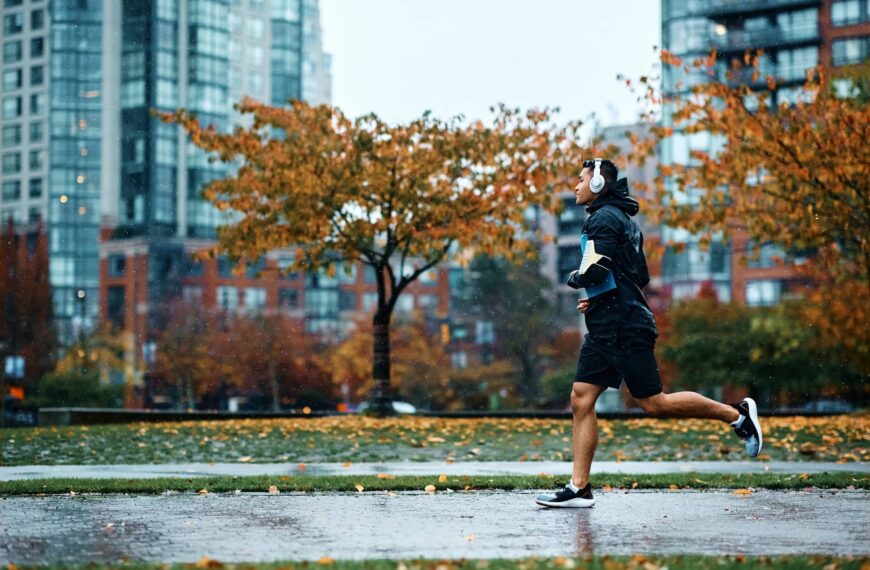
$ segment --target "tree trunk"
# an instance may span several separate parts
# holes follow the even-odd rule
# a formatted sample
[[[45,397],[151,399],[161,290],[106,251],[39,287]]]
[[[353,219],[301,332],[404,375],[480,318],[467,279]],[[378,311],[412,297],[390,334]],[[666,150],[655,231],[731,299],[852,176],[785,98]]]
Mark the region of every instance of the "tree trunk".
[[[195,408],[195,403],[192,383],[193,382],[189,379],[185,381],[185,394],[187,402],[187,407],[191,410]]]
[[[369,408],[373,414],[380,416],[394,415],[390,385],[390,340],[389,333],[390,317],[385,308],[379,307],[373,319],[373,390]]]
[[[270,382],[272,397],[272,410],[276,412],[280,411],[280,402],[279,387],[278,383],[275,363],[270,359],[268,365]]]

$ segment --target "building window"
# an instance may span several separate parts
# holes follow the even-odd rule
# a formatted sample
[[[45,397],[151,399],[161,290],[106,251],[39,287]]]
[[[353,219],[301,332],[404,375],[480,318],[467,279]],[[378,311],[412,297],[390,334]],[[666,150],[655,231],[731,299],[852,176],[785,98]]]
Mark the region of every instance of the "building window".
[[[818,47],[814,46],[780,51],[777,57],[777,74],[781,77],[787,80],[799,80],[805,77],[807,68],[815,67],[818,63]]]
[[[122,328],[124,324],[125,300],[125,287],[116,285],[107,287],[107,295],[106,299],[107,313],[108,320],[117,327]]]
[[[4,201],[9,201],[16,200],[20,199],[21,193],[21,181],[8,181],[3,183],[2,188],[2,197]]]
[[[22,113],[22,101],[21,97],[8,97],[3,99],[3,109],[2,114],[4,119],[10,119],[20,117]]]
[[[244,292],[244,304],[247,312],[255,314],[261,312],[266,304],[266,290],[263,288],[246,288]]]
[[[8,64],[17,62],[21,60],[23,55],[22,52],[22,43],[19,41],[14,41],[12,42],[5,42],[3,46],[3,62]]]
[[[343,311],[355,311],[357,302],[357,294],[352,291],[339,291],[339,309]]]
[[[476,321],[476,330],[475,339],[477,344],[493,344],[495,340],[494,327],[494,323],[490,321]]]
[[[42,196],[43,180],[40,178],[31,178],[29,182],[29,198],[38,198]]]
[[[238,290],[236,287],[226,286],[219,286],[217,289],[217,301],[219,306],[223,309],[229,311],[235,310],[238,306]]]
[[[41,142],[43,140],[44,130],[44,124],[40,122],[34,122],[30,124],[29,135],[29,139],[31,143],[37,142]]]
[[[40,93],[31,95],[30,100],[30,112],[35,115],[44,113],[45,108],[46,98],[45,94]]]
[[[39,37],[30,39],[30,57],[35,58],[43,56],[44,52],[44,47],[45,43],[43,37]]]
[[[412,312],[414,308],[414,296],[407,293],[403,295],[400,295],[395,304],[395,309],[398,313],[403,314],[407,314]]]
[[[422,294],[417,297],[417,305],[425,312],[433,311],[438,309],[439,303],[439,299],[437,295],[426,294]]]
[[[4,174],[10,174],[19,173],[21,169],[21,153],[7,153],[3,155],[2,162],[2,170]]]
[[[235,264],[228,259],[228,258],[224,256],[220,256],[218,259],[218,273],[219,277],[229,278],[234,276],[233,275],[232,271]]]
[[[122,253],[108,256],[108,274],[113,277],[117,277],[125,275],[126,269],[126,258]]]
[[[247,28],[248,36],[253,39],[258,40],[262,39],[264,36],[264,31],[265,27],[263,19],[258,17],[250,17],[247,22]]]
[[[201,286],[182,286],[182,298],[186,303],[191,304],[200,304],[202,300],[203,291]]]
[[[298,290],[289,288],[280,288],[278,294],[278,303],[280,307],[287,309],[298,308]]]
[[[20,6],[23,4],[23,0],[4,0],[4,2],[3,6],[6,8]]]
[[[30,170],[38,170],[42,168],[43,164],[43,151],[39,149],[31,150],[29,154],[29,166]]]
[[[262,66],[264,59],[264,51],[262,47],[258,45],[249,45],[247,48],[247,52],[248,60],[249,64],[255,66]]]
[[[849,65],[847,64],[859,63],[867,59],[870,52],[870,36],[834,40],[832,47],[832,62],[834,66]]]
[[[834,0],[831,5],[831,21],[834,26],[844,26],[864,22],[870,20],[870,4],[865,0]]]
[[[45,11],[41,9],[31,11],[31,30],[40,30],[44,27],[45,21]]]
[[[377,307],[378,301],[378,293],[363,293],[363,311],[368,312],[373,311]]]
[[[28,221],[31,223],[35,223],[39,221],[42,217],[41,210],[37,207],[31,207],[28,211]]]
[[[19,12],[20,13],[15,13],[4,16],[3,30],[5,35],[10,35],[22,32],[24,23],[23,14]]]
[[[455,352],[451,354],[452,365],[454,369],[460,369],[467,368],[468,364],[468,360],[467,353],[463,351]]]
[[[14,90],[22,87],[22,69],[11,69],[3,72],[3,87],[4,91]]]
[[[44,66],[35,66],[30,68],[30,86],[36,86],[44,84]]]
[[[9,146],[19,144],[21,143],[21,125],[8,125],[3,127],[2,132],[2,142],[4,146]]]
[[[776,280],[757,280],[753,281],[747,281],[746,286],[746,303],[750,306],[757,306],[774,305],[778,303],[780,299],[781,289],[781,282]]]

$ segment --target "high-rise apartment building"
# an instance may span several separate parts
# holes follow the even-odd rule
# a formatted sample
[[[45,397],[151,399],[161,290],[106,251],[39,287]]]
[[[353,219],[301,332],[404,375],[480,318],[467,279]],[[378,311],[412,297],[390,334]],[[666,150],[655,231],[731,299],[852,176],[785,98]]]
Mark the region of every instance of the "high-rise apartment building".
[[[209,163],[203,153],[192,147],[178,127],[163,124],[149,113],[152,109],[170,111],[182,106],[196,112],[203,121],[225,129],[239,119],[231,105],[245,94],[277,106],[297,97],[316,103],[330,101],[330,57],[322,51],[318,0],[0,0],[2,59],[0,91],[0,144],[0,217],[22,224],[44,219],[50,239],[50,275],[57,323],[62,342],[93,326],[99,314],[100,229],[113,240],[104,249],[113,252],[135,250],[153,258],[152,296],[167,286],[164,269],[177,263],[178,252],[190,247],[190,240],[212,238],[221,219],[216,211],[199,197],[203,184],[226,173],[222,165]],[[113,267],[117,272],[124,264],[116,256]]]
[[[102,1],[51,2],[46,0],[2,0],[2,82],[0,86],[2,138],[0,217],[23,225],[45,219],[50,241],[50,272],[55,310],[61,334],[68,339],[72,331],[97,317],[98,257],[103,129],[101,106],[104,100],[102,67],[103,49]]]
[[[684,59],[706,56],[713,48],[718,52],[717,67],[722,78],[734,58],[741,59],[746,51],[764,50],[759,62],[760,78],[753,88],[766,89],[765,79],[768,74],[778,77],[781,82],[772,96],[774,104],[795,100],[808,69],[820,65],[834,67],[859,63],[870,57],[870,1],[861,0],[662,0],[662,47]],[[800,283],[791,272],[775,263],[775,258],[783,254],[770,244],[761,244],[761,258],[743,264],[747,251],[755,246],[738,234],[726,245],[715,243],[706,251],[701,250],[694,236],[675,228],[662,228],[662,239],[687,244],[683,252],[668,251],[663,260],[663,281],[674,298],[695,296],[704,281],[712,283],[721,299],[755,305],[774,304],[793,293]],[[688,163],[691,150],[710,151],[715,143],[707,133],[688,135],[678,134],[663,142],[659,150],[662,164]],[[678,68],[666,67],[663,78],[663,93],[680,96],[699,76],[684,77]],[[663,119],[667,125],[670,119],[666,108]]]

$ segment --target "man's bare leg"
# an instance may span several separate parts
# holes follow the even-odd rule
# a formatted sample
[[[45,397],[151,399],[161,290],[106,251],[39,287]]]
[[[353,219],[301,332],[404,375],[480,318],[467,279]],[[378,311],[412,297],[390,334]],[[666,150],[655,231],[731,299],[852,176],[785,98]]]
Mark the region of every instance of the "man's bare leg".
[[[573,465],[571,482],[578,488],[582,488],[589,482],[590,470],[592,461],[598,440],[597,418],[594,407],[598,397],[607,388],[583,382],[575,382],[572,387],[571,402],[573,416],[572,433]]]
[[[683,391],[668,394],[662,393],[646,398],[635,398],[638,405],[648,413],[655,415],[666,415],[674,417],[684,417],[708,419],[717,419],[725,422],[732,423],[740,417],[740,413],[733,407],[707,398],[695,392],[687,391]]]

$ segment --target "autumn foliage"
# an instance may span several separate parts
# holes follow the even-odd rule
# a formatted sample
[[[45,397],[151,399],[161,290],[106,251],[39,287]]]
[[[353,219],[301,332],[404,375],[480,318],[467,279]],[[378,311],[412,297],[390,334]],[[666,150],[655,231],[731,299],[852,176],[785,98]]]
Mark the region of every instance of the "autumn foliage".
[[[865,371],[870,371],[870,333],[867,295],[870,291],[870,144],[870,107],[862,97],[841,96],[824,68],[810,70],[803,88],[773,104],[771,96],[779,87],[777,78],[759,76],[758,53],[733,62],[723,77],[715,55],[687,63],[667,52],[661,53],[664,66],[688,76],[702,76],[682,95],[663,98],[653,86],[653,78],[642,78],[643,94],[651,110],[667,107],[669,119],[652,129],[652,138],[635,141],[633,159],[642,161],[678,133],[700,138],[709,137],[708,150],[691,150],[686,164],[661,164],[646,212],[654,220],[698,234],[702,245],[741,230],[757,243],[774,243],[790,254],[787,261],[810,276],[815,284],[808,294],[804,320],[823,331],[823,342],[845,347],[849,358]],[[752,89],[763,80],[767,89]]]
[[[557,127],[546,110],[522,112],[501,106],[490,125],[479,121],[439,120],[427,113],[406,124],[391,125],[372,115],[351,119],[334,107],[294,101],[289,107],[271,107],[246,98],[236,108],[252,117],[251,126],[225,133],[201,124],[187,111],[161,115],[164,120],[182,125],[194,143],[216,159],[238,167],[232,175],[210,184],[203,193],[218,209],[232,213],[231,222],[220,229],[217,248],[234,259],[256,259],[274,248],[298,248],[294,264],[286,270],[334,270],[338,263],[359,263],[372,267],[377,281],[378,299],[373,318],[373,349],[374,407],[386,412],[390,378],[389,326],[392,313],[401,292],[421,274],[455,253],[468,250],[517,258],[536,253],[525,213],[532,205],[552,209],[558,205],[551,188],[576,174],[582,150],[578,121]]]

